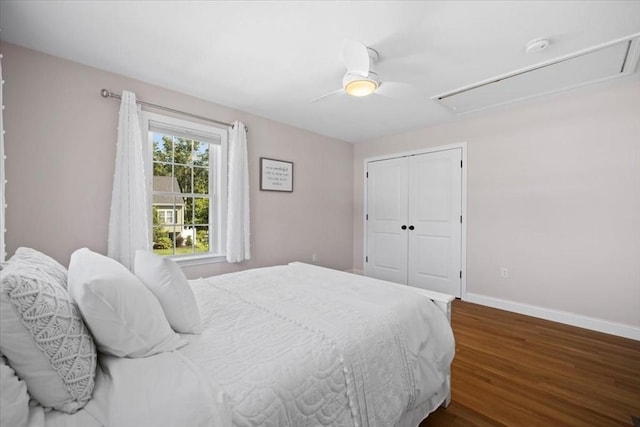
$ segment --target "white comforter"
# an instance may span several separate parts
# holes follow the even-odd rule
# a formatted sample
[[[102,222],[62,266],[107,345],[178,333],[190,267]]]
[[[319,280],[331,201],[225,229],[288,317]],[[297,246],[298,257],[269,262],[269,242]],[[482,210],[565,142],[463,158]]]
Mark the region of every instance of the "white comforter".
[[[445,399],[442,389],[454,352],[452,331],[444,314],[430,301],[409,288],[364,277],[297,263],[289,265],[244,271],[191,282],[198,301],[204,328],[203,335],[184,335],[190,344],[176,351],[141,359],[102,357],[93,398],[84,409],[73,415],[53,411],[46,413],[39,407],[31,408],[29,426],[66,427],[112,426],[116,427],[169,426],[192,427],[268,426],[281,427],[324,426],[394,426],[404,413],[418,406],[432,410]]]
[[[436,407],[445,396],[433,396],[441,389],[453,357],[454,347],[452,332],[445,315],[430,301],[409,288],[305,264],[295,264],[251,270],[204,279],[192,283],[199,304],[205,332],[198,336],[187,336],[190,344],[179,351],[202,369],[210,379],[225,390],[235,426],[393,426],[405,412],[431,398]]]
[[[72,415],[53,410],[49,412],[38,406],[30,407],[29,420],[29,427],[91,427],[98,426],[121,427],[225,427],[231,425],[231,416],[224,392],[202,375],[201,371],[179,352],[173,351],[145,358],[132,359],[101,356],[96,375],[96,384],[92,398],[83,409]]]

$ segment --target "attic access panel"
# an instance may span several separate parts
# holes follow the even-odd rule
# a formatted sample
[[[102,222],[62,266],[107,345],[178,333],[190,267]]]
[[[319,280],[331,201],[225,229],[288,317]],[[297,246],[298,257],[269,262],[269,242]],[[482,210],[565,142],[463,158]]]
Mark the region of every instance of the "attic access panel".
[[[639,38],[634,38],[612,43],[538,65],[532,68],[501,76],[443,94],[433,98],[455,113],[460,114],[476,111],[592,83],[629,74],[634,71],[638,60]]]

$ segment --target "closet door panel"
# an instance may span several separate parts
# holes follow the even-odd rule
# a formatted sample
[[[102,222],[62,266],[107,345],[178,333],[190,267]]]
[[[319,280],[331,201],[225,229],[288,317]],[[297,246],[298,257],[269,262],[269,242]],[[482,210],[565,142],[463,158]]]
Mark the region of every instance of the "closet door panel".
[[[412,277],[414,281],[418,278],[423,277],[429,277],[437,279],[448,279],[451,253],[450,254],[451,243],[450,238],[446,236],[436,236],[417,232],[415,238],[416,253],[413,257],[421,261],[417,265]]]
[[[418,155],[409,157],[409,171],[408,216],[409,228],[414,227],[408,234],[408,285],[460,296],[461,238],[461,226],[460,222],[461,208],[461,149],[448,150]]]
[[[407,284],[407,230],[401,227],[407,225],[407,196],[408,192],[407,175],[408,158],[397,158],[382,161],[370,162],[367,167],[368,176],[367,181],[367,259],[365,263],[365,274],[372,277]]]

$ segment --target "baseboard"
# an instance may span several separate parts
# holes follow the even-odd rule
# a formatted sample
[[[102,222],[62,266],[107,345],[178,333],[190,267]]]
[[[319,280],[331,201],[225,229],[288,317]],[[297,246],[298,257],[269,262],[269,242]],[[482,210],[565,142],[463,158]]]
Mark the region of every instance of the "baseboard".
[[[553,321],[618,336],[635,340],[640,341],[640,328],[622,323],[610,321],[568,312],[501,299],[467,292],[464,300],[470,302],[517,313]]]

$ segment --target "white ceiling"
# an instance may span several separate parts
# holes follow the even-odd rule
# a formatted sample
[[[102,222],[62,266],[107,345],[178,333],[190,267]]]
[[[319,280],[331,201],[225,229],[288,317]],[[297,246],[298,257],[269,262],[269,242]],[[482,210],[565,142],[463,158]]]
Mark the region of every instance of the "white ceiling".
[[[161,86],[349,142],[359,142],[449,120],[454,116],[429,97],[483,80],[640,32],[640,1],[355,1],[351,2],[305,1],[1,1],[0,6],[0,36],[3,40]],[[377,50],[381,56],[376,68],[382,80],[407,82],[420,88],[425,96],[414,100],[397,100],[374,95],[363,99],[344,96],[311,103],[312,99],[340,87],[344,69],[341,57],[341,46],[345,38],[355,39]],[[527,55],[524,48],[528,41],[542,37],[550,38],[552,44],[539,54]]]

